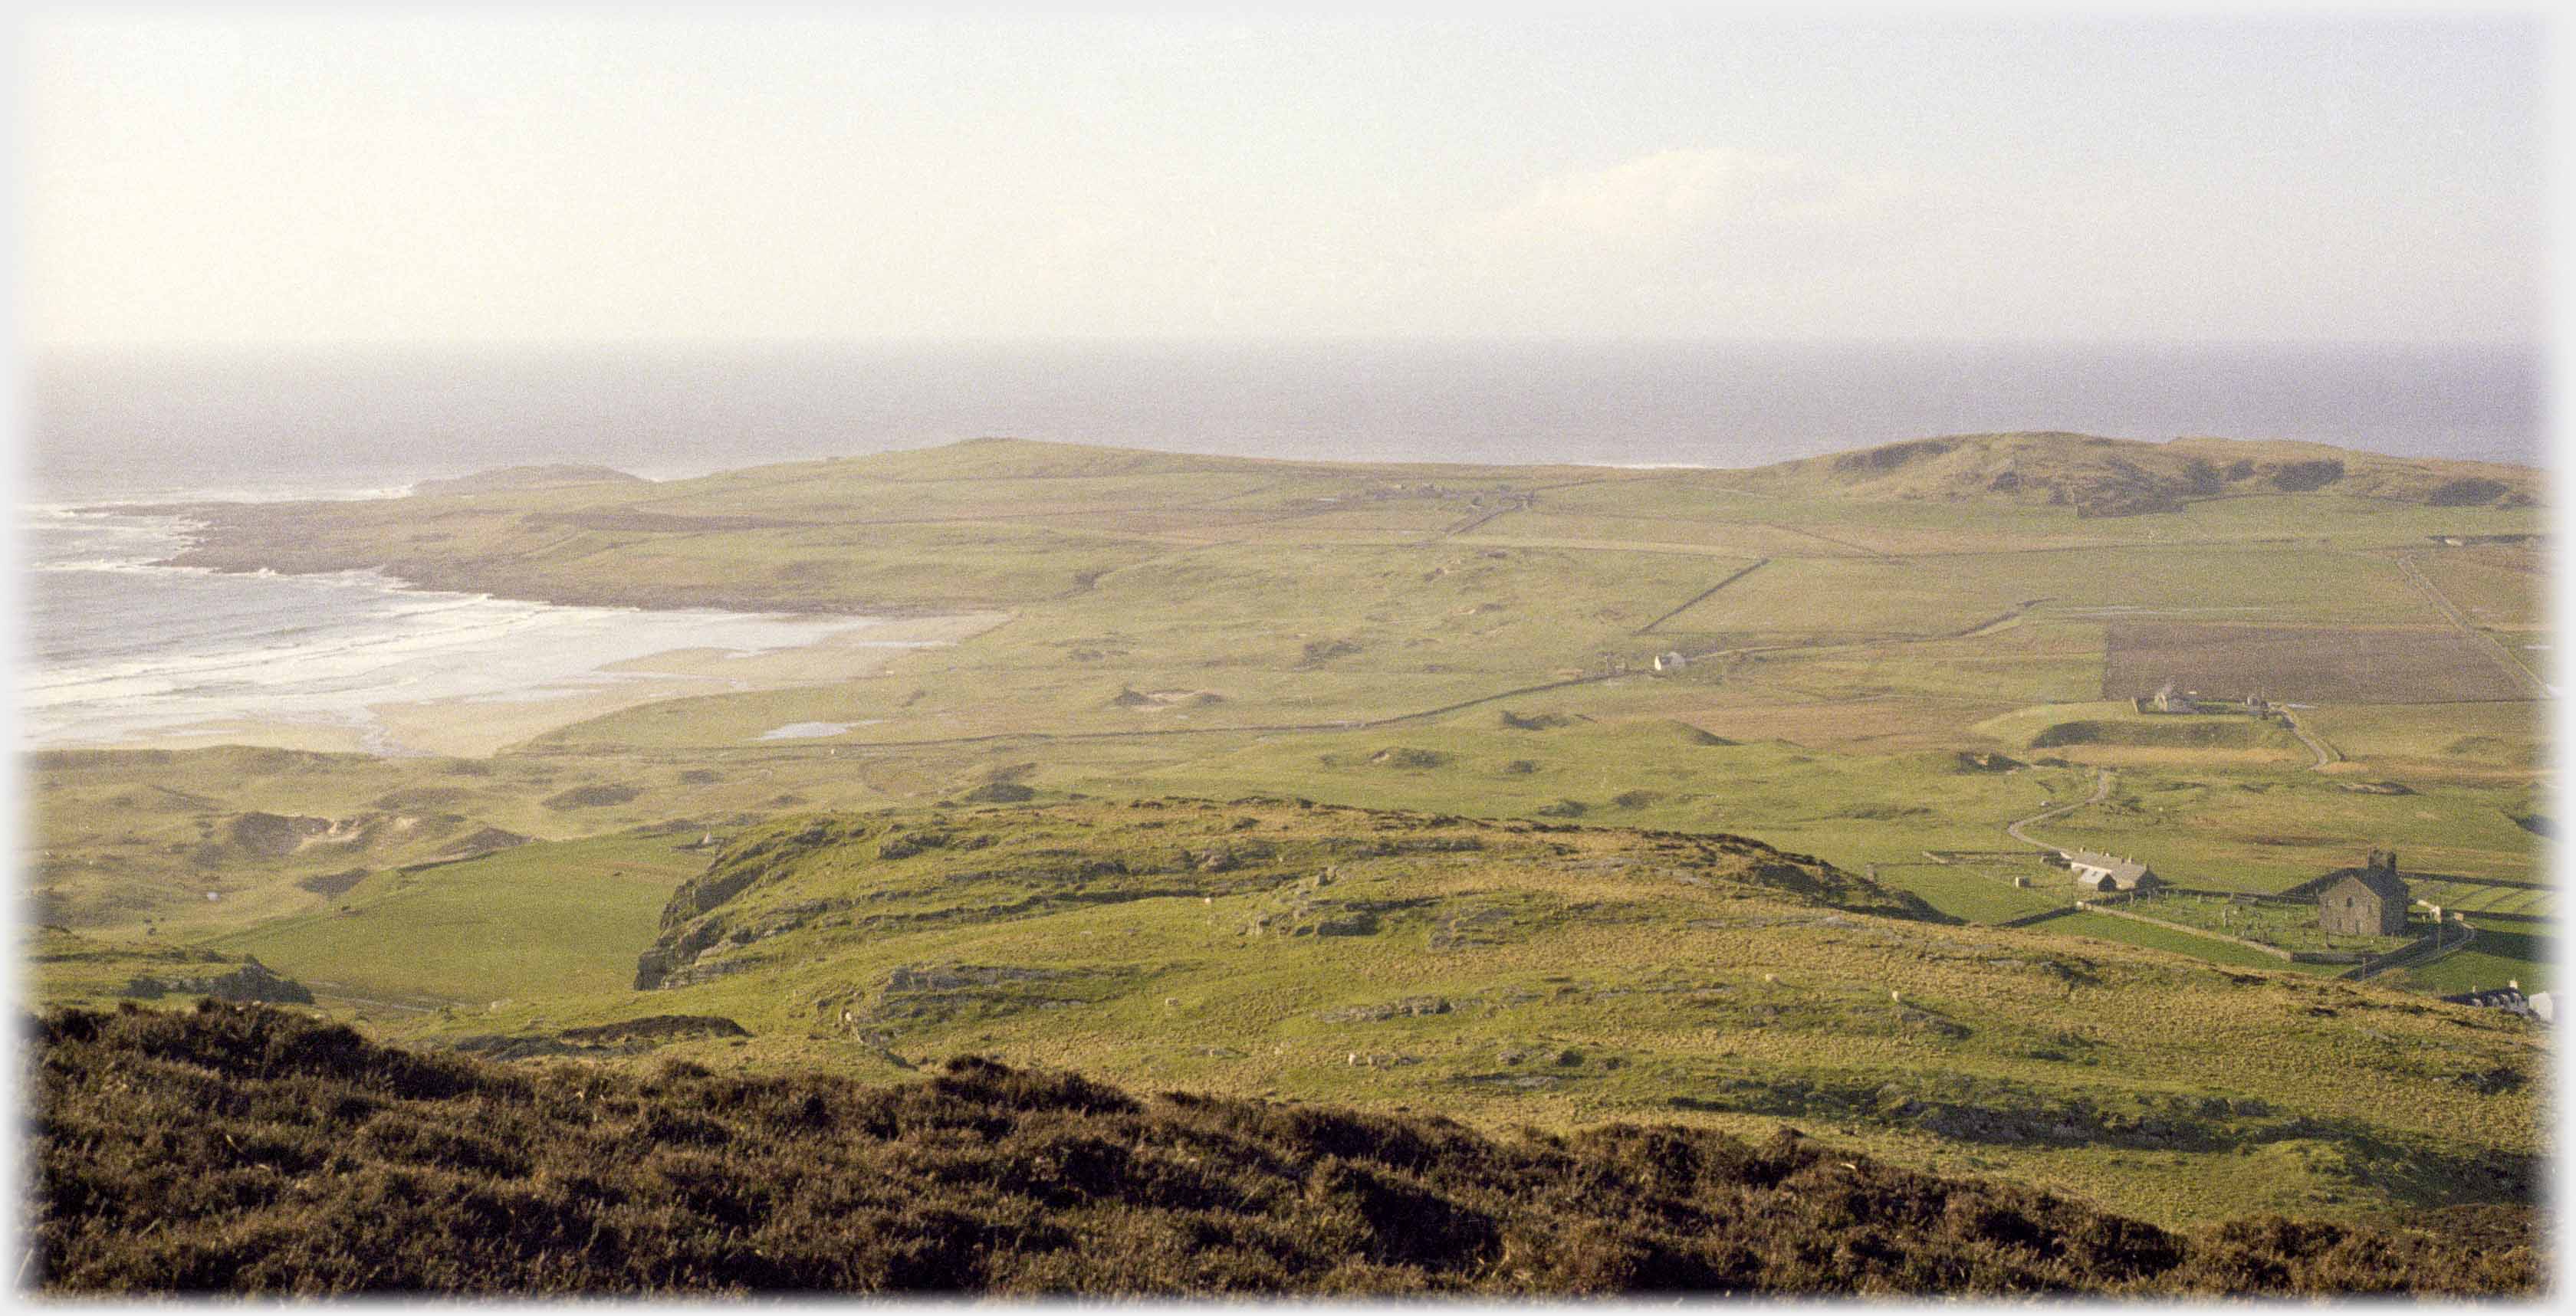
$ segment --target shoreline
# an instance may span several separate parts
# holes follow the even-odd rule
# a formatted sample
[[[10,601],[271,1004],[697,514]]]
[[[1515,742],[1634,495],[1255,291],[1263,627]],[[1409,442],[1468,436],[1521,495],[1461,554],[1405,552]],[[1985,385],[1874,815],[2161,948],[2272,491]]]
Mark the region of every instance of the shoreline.
[[[1011,620],[1008,613],[975,612],[906,618],[854,618],[850,629],[804,645],[746,653],[701,647],[675,648],[599,665],[571,681],[549,681],[524,689],[415,701],[389,701],[365,706],[365,719],[334,720],[250,714],[145,731],[98,741],[29,743],[21,752],[181,750],[234,745],[391,757],[487,758],[529,739],[599,716],[669,699],[826,685],[873,674],[917,649],[955,645]]]
[[[511,577],[440,559],[388,557],[293,544],[292,525],[304,513],[361,501],[398,502],[407,494],[377,499],[308,499],[270,502],[194,501],[153,503],[96,503],[67,507],[75,515],[161,519],[186,541],[177,551],[143,565],[234,575],[308,576],[358,571],[378,572],[399,589],[487,596],[495,600],[563,607],[631,608],[656,612],[710,610],[756,615],[843,616],[883,620],[921,620],[1003,610],[1001,605],[982,599],[900,602],[859,599],[799,599],[627,582],[583,586]]]
[[[657,614],[712,612],[803,621],[844,620],[849,624],[801,644],[753,650],[682,644],[470,694],[363,704],[332,711],[259,711],[257,695],[205,719],[65,739],[29,737],[21,752],[188,749],[240,745],[392,757],[417,756],[487,757],[520,742],[599,716],[670,699],[826,685],[876,674],[908,651],[956,644],[1011,620],[1013,613],[990,605],[867,604],[630,582],[581,587],[513,579],[466,564],[392,559],[322,546],[292,532],[304,515],[333,506],[330,500],[256,503],[188,502],[90,504],[73,510],[82,514],[161,520],[184,544],[143,566],[229,576],[373,574],[394,592],[470,596],[529,607],[610,609]]]
[[[264,510],[293,504],[258,505],[258,519],[282,524],[252,526],[210,515],[209,505],[168,505],[151,509],[118,508],[112,514],[167,517],[189,523],[180,529],[191,541],[184,549],[151,565],[206,570],[219,574],[319,575],[347,571],[377,571],[403,589],[482,595],[505,601],[568,607],[632,608],[649,611],[713,610],[756,615],[849,616],[890,620],[919,620],[998,610],[987,600],[897,603],[852,599],[790,599],[773,595],[627,582],[580,585],[526,579],[436,559],[389,558],[314,548],[281,547],[275,534],[289,519]],[[215,504],[210,507],[240,510],[255,505]]]

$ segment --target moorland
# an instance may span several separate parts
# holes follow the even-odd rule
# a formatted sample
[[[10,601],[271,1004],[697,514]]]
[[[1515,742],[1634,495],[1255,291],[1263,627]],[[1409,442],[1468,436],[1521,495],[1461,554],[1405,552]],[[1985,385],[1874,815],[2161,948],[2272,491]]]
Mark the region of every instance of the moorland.
[[[2018,434],[1920,440],[1750,470],[1332,464],[994,440],[653,483],[575,467],[501,473],[377,502],[165,506],[197,526],[182,563],[225,570],[384,570],[418,585],[548,601],[936,620],[946,641],[817,678],[564,715],[485,755],[330,753],[244,728],[237,744],[46,750],[32,757],[36,984],[52,1006],[266,999],[355,1024],[374,1040],[502,1068],[588,1065],[633,1084],[676,1064],[732,1081],[911,1083],[952,1055],[1222,1102],[1322,1103],[1517,1138],[1653,1123],[1759,1148],[1791,1126],[1894,1173],[1980,1177],[2181,1232],[2267,1214],[2403,1231],[2445,1210],[2528,1207],[2548,1152],[2545,1031],[2520,1016],[2441,1000],[2475,987],[2550,987],[2543,490],[2537,471],[2283,443]],[[2379,847],[2396,850],[2416,904],[2404,942],[2447,920],[2442,953],[2376,964],[2280,911]],[[2088,899],[2051,855],[2076,847],[2144,860],[2171,886],[2156,924]]]

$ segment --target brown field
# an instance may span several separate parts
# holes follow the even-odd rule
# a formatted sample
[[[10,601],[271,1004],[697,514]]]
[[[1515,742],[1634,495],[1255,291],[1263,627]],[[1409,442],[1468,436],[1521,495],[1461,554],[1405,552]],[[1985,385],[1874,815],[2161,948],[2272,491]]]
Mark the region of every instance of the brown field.
[[[2382,627],[2289,627],[2167,622],[2136,622],[2111,625],[2101,698],[2114,699],[2148,696],[2169,680],[2213,700],[2257,693],[2275,701],[2396,704],[2522,699],[2517,684],[2466,636],[2447,630]]]

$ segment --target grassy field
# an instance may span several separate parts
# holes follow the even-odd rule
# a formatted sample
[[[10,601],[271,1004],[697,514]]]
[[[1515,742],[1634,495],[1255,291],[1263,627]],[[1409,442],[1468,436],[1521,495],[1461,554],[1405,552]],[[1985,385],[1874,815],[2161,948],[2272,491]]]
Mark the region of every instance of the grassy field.
[[[2040,926],[2051,932],[2182,954],[2212,963],[2289,972],[2330,975],[2341,972],[2342,966],[2291,963],[2250,948],[2102,913],[2080,912],[2053,919]]]
[[[2285,493],[2326,459],[2304,445],[2135,445],[2021,436],[1747,472],[1294,464],[1000,441],[675,481],[214,512],[198,561],[296,570],[380,564],[423,583],[566,601],[825,610],[1005,608],[1010,619],[952,646],[910,650],[860,678],[658,702],[552,728],[489,758],[373,758],[240,748],[47,754],[33,760],[31,889],[41,916],[84,938],[84,1000],[164,950],[256,959],[386,1032],[446,1044],[678,1012],[731,1017],[753,1035],[667,1048],[722,1068],[824,1065],[884,1076],[952,1050],[984,1050],[1143,1084],[1439,1110],[1491,1125],[1676,1117],[1759,1134],[1785,1121],[1839,1128],[1904,1164],[1993,1170],[2170,1221],[2287,1208],[2333,1213],[2458,1199],[2477,1174],[2437,1145],[2458,1132],[2498,1156],[2529,1153],[2534,1098],[2458,1087],[2462,1067],[2523,1066],[2529,1034],[2421,999],[2493,976],[2540,982],[2551,922],[2544,703],[2390,703],[2492,671],[2476,637],[2546,645],[2530,550],[2436,548],[2427,535],[2529,533],[2547,518],[2530,505],[2427,506],[2461,468],[2351,454],[2325,488]],[[2078,895],[2040,846],[2132,853],[2188,886],[2277,892],[2392,845],[2420,896],[2486,920],[2473,948],[2357,992],[2228,944],[2087,914],[1998,929]],[[2191,637],[2216,660],[2295,665],[2374,629],[2418,638],[2430,665],[2401,693],[2355,687],[2296,715],[2325,756],[2276,721],[2143,715],[2103,693],[2125,636]],[[632,985],[674,889],[705,880],[700,835],[740,844],[794,814],[861,830],[724,900],[727,970],[639,994]],[[1944,922],[1836,912],[1770,877],[1721,897],[1683,877],[1743,878],[1734,860],[1675,865],[1658,849],[1725,834],[1776,847],[1778,865]],[[1480,852],[1403,849],[1468,824],[1328,822],[1334,805],[1612,832],[1497,831]],[[2157,1146],[2135,1128],[2242,1098],[2305,1118],[2234,1117]],[[1122,802],[1177,797],[1314,801],[1158,814]],[[2398,567],[2402,551],[2468,623],[2465,631]],[[885,829],[952,840],[888,858]],[[2326,647],[2233,645],[2298,628]],[[845,727],[825,737],[762,739],[795,722]],[[2072,1121],[2082,1138],[1994,1136]]]
[[[489,1009],[512,998],[615,993],[632,983],[635,954],[653,935],[668,892],[704,867],[704,855],[680,848],[699,838],[668,835],[618,836],[520,848],[465,862],[375,874],[347,892],[327,911],[273,920],[204,942],[210,949],[249,956],[305,983],[322,996]]]
[[[2469,945],[2422,966],[2403,971],[2401,981],[2412,989],[2443,994],[2500,988],[2517,982],[2525,992],[2552,990],[2559,983],[2554,925],[2547,920],[2493,915],[2471,915],[2477,936]]]
[[[2406,933],[2395,936],[2332,935],[2321,930],[2317,908],[2312,901],[2291,905],[2245,902],[2173,893],[2121,904],[2120,910],[2292,951],[2330,951],[2380,954],[2395,950],[2430,932],[2430,923],[2419,919]]]

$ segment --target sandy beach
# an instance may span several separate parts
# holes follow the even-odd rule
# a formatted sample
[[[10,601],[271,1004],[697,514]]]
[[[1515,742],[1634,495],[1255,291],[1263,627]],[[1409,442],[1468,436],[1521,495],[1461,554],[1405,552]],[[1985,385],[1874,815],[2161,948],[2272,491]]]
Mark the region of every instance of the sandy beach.
[[[225,718],[118,739],[118,747],[171,749],[236,744],[317,751],[485,757],[535,736],[608,713],[666,699],[826,684],[872,674],[915,649],[955,644],[1009,620],[1007,613],[989,613],[855,620],[852,627],[810,644],[748,653],[711,648],[678,648],[602,665],[580,678],[464,697],[367,705],[373,723],[286,718]]]

